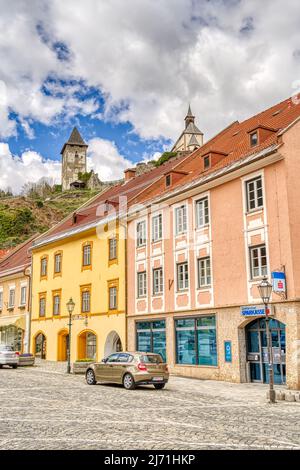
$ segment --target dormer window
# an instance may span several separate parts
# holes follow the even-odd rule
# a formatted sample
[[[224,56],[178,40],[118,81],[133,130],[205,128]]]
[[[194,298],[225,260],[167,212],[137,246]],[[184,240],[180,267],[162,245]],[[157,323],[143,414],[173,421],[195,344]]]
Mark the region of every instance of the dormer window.
[[[258,143],[258,132],[256,131],[250,134],[250,146],[253,147],[257,145]]]
[[[209,156],[205,156],[204,159],[204,169],[206,169],[210,167],[210,156],[208,155]]]
[[[165,183],[166,181],[166,187],[170,186],[171,184],[171,175],[167,175],[166,178]]]

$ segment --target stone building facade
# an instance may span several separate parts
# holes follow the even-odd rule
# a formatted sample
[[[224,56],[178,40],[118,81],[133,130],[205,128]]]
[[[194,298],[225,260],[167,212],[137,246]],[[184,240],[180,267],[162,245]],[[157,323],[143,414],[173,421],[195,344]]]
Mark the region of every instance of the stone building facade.
[[[87,151],[88,145],[84,141],[76,127],[75,126],[68,140],[64,145],[61,151],[62,159],[62,190],[65,191],[70,189],[70,184],[78,180],[79,180],[79,173],[87,173]]]

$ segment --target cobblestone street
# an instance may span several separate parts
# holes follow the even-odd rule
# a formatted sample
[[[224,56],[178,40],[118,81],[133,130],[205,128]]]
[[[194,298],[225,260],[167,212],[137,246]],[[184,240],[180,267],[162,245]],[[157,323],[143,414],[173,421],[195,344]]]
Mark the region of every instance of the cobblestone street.
[[[134,391],[127,391],[119,386],[108,385],[86,386],[84,376],[67,376],[61,364],[52,365],[48,363],[31,368],[5,369],[0,370],[0,449],[179,449],[300,449],[300,403],[280,402],[273,406],[266,403],[266,386],[250,384],[231,384],[222,382],[204,381],[172,377],[165,390],[159,391],[149,387],[140,388]]]

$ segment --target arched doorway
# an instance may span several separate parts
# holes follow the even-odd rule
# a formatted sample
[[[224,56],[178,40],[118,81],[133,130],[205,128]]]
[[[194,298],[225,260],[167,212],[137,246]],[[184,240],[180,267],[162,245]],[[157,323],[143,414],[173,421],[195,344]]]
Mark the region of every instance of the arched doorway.
[[[97,350],[97,338],[96,334],[92,331],[88,330],[84,330],[86,331],[81,332],[78,337],[78,359],[89,359],[96,360]]]
[[[250,380],[253,382],[258,382],[269,383],[268,360],[268,355],[266,329],[266,323],[264,318],[254,320],[254,321],[247,325],[245,329],[246,333],[247,359],[250,369]],[[282,323],[274,319],[270,319],[269,323],[272,340],[272,346],[274,370],[274,380],[275,384],[284,384],[286,381],[286,342],[285,325]]]
[[[46,359],[46,338],[44,334],[42,333],[38,333],[35,338],[35,351],[34,349],[35,355],[36,357],[40,357],[42,359]]]
[[[106,340],[105,344],[104,353],[105,357],[106,357],[115,352],[119,352],[123,350],[121,340],[117,332],[115,331],[111,331],[107,337]]]
[[[67,359],[68,344],[69,340],[69,335],[67,330],[63,330],[58,333],[58,355],[57,360],[60,361],[66,361]]]

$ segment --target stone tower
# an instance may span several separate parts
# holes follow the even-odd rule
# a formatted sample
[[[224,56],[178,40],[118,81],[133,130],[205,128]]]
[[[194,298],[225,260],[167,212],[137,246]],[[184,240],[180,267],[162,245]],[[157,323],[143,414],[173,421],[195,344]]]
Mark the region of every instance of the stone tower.
[[[203,134],[198,128],[195,124],[195,117],[192,113],[190,105],[187,114],[185,118],[185,128],[177,140],[172,149],[173,152],[181,152],[192,151],[202,146],[203,144]]]
[[[74,127],[72,132],[68,140],[64,145],[61,151],[62,159],[62,190],[69,190],[71,183],[79,179],[78,174],[81,173],[86,173],[87,169],[86,164],[86,157],[88,145],[85,143],[76,127]]]

